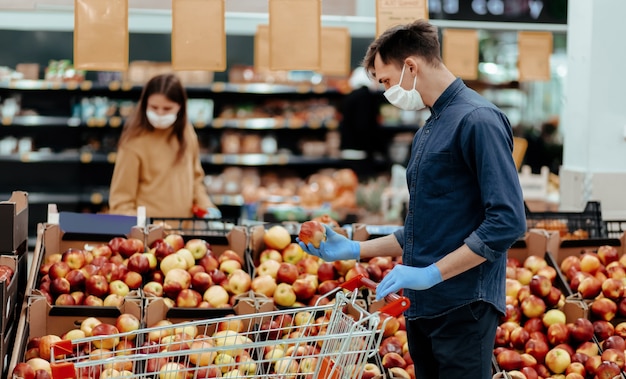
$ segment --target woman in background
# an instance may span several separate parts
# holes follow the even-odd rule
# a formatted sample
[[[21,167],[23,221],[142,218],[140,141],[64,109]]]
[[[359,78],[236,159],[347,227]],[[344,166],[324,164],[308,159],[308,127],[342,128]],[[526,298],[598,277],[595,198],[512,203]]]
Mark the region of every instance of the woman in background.
[[[194,215],[213,218],[221,218],[221,213],[210,199],[203,181],[204,174],[199,157],[199,145],[197,135],[191,124],[187,122],[186,104],[187,100],[186,92],[179,79],[174,74],[165,74],[153,77],[145,85],[134,113],[126,122],[119,142],[116,161],[111,183],[109,199],[110,213],[118,214],[135,215],[139,206],[145,206],[147,217],[167,217],[186,218]]]

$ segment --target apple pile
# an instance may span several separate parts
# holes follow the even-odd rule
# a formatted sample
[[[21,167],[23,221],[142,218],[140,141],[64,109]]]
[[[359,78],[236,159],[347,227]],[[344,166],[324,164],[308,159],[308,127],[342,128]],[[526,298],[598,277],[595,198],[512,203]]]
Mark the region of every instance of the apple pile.
[[[383,334],[378,353],[381,360],[382,367],[388,370],[392,377],[398,378],[415,379],[415,376],[412,359],[408,351],[407,335],[404,315],[394,317],[382,314],[379,326]],[[367,377],[372,377],[378,372],[372,367],[372,375]]]
[[[15,366],[12,372],[12,378],[31,379],[50,379],[52,374],[51,365],[51,346],[56,342],[63,340],[78,341],[72,344],[74,357],[78,359],[100,359],[130,352],[136,348],[137,332],[141,325],[140,320],[134,315],[130,313],[123,313],[110,323],[104,322],[95,317],[86,317],[77,327],[70,329],[61,335],[50,334],[29,338],[23,360]],[[97,377],[101,379],[129,377],[133,374],[133,363],[129,360],[115,360],[110,363],[100,366],[89,367],[89,372],[77,377]],[[87,338],[86,343],[78,340]],[[62,360],[62,355],[54,357]]]
[[[194,238],[185,242],[180,234],[169,234],[162,239],[159,239],[150,244],[150,248],[146,255],[153,255],[156,259],[156,265],[143,273],[147,280],[143,287],[143,293],[149,296],[163,297],[170,306],[189,308],[231,308],[235,296],[249,291],[252,279],[249,273],[245,269],[245,263],[243,258],[233,250],[227,249],[218,255],[214,253],[209,242],[199,238]]]
[[[598,344],[594,341],[594,325],[588,318],[579,318],[572,322],[567,322],[565,313],[560,309],[564,302],[564,296],[555,284],[556,269],[548,265],[543,257],[529,256],[521,263],[514,259],[507,260],[506,299],[506,313],[497,329],[494,344],[494,355],[500,368],[510,372],[517,377],[530,379],[554,377],[559,374],[568,379],[603,377],[602,373],[606,370],[603,366]]]
[[[144,244],[142,240],[134,238],[115,237],[107,243],[99,244],[90,249],[70,248],[62,252],[53,253],[46,255],[39,268],[39,279],[37,289],[51,304],[60,305],[114,306],[121,305],[125,297],[142,285],[143,278],[141,274],[131,268],[129,263],[131,256],[144,254]]]

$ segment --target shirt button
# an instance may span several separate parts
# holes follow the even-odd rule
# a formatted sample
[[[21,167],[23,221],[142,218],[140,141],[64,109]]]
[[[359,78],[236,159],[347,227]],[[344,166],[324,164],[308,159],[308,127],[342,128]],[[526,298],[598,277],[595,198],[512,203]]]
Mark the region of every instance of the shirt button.
[[[428,129],[424,131],[426,132],[424,133],[429,134],[430,130]]]

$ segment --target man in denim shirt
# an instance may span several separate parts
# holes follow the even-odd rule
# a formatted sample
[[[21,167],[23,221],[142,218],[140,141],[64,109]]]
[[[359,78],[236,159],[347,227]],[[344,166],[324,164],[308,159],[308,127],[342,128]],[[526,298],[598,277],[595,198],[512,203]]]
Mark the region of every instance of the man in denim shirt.
[[[414,137],[411,156],[407,169],[407,181],[410,193],[410,202],[404,228],[394,234],[364,242],[351,241],[327,228],[327,240],[318,248],[300,243],[306,251],[327,260],[370,258],[376,256],[402,256],[402,263],[395,266],[383,279],[377,289],[377,300],[402,289],[411,302],[411,308],[405,313],[409,347],[417,378],[428,379],[472,378],[483,379],[491,378],[491,356],[499,317],[505,311],[505,279],[506,253],[515,240],[524,234],[526,227],[523,199],[516,168],[512,156],[512,130],[507,118],[498,108],[470,89],[444,66],[440,54],[440,47],[436,28],[423,20],[387,30],[370,45],[364,59],[364,67],[386,88],[385,97],[394,105],[405,110],[418,110],[428,106],[432,115]]]

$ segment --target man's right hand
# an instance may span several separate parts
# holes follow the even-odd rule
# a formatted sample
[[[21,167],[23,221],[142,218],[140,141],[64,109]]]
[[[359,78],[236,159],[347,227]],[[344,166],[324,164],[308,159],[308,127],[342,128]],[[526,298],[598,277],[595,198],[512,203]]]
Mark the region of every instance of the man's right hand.
[[[329,225],[324,225],[326,232],[326,240],[321,242],[319,248],[315,248],[311,243],[305,244],[297,238],[297,241],[304,251],[312,255],[318,256],[325,261],[329,261],[359,259],[360,255],[360,243],[357,241],[353,241],[340,234],[335,232]]]

